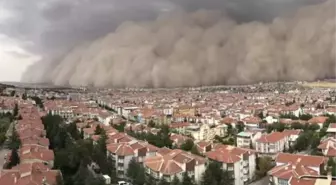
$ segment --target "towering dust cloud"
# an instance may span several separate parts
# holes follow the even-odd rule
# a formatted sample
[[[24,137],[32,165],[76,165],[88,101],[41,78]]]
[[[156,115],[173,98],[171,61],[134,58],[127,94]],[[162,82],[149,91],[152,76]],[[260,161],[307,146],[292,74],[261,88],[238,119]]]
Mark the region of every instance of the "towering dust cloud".
[[[186,13],[182,11],[174,12],[161,15],[154,21],[134,22],[124,22],[112,33],[89,44],[82,45],[74,49],[57,62],[50,62],[42,61],[29,69],[24,76],[25,81],[37,81],[41,79],[59,85],[90,85],[99,86],[156,87],[191,86],[225,84],[244,84],[265,81],[292,80],[311,80],[328,77],[335,76],[335,37],[335,0],[329,0],[321,4],[306,6],[299,9],[296,14],[285,18],[275,18],[273,22],[267,23],[258,22],[238,23],[221,12],[202,10],[190,13]],[[32,69],[39,65],[44,65],[44,73],[38,73]]]

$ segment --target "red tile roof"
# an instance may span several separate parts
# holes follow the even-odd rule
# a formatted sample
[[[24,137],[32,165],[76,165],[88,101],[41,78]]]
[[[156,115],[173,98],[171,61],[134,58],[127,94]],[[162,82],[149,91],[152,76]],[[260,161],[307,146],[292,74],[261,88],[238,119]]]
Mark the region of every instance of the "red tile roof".
[[[321,123],[323,123],[329,118],[325,116],[317,116],[319,117],[314,117],[309,120],[308,119],[308,123],[316,124]]]
[[[295,154],[283,153],[279,153],[276,158],[275,161],[281,163],[290,164],[288,163],[294,164],[298,162],[299,160],[300,164],[313,167],[316,166],[316,167],[322,165],[320,164],[326,163],[328,159],[326,157],[316,156],[303,155]]]
[[[209,158],[223,163],[235,163],[241,160],[243,154],[247,154],[250,155],[256,153],[252,150],[240,148],[234,146],[228,145],[216,145],[214,148],[214,150],[206,153],[205,155]]]
[[[41,163],[30,163],[28,164],[21,164],[9,170],[4,170],[0,171],[0,184],[3,185],[41,185],[44,180],[48,184],[56,184],[56,177],[60,174],[60,170],[52,170],[43,164]]]
[[[195,166],[200,165],[205,163],[205,159],[201,157],[194,155],[178,149],[176,149],[169,152],[169,153],[162,156],[161,155],[145,159],[144,164],[147,167],[154,171],[159,172],[166,175],[172,175],[185,171],[194,171]],[[181,166],[185,164],[187,164],[188,168],[184,170],[185,169]]]
[[[273,132],[269,134],[265,134],[263,135],[258,139],[255,141],[262,143],[274,143],[279,141],[283,139],[288,136],[286,133],[278,132]]]

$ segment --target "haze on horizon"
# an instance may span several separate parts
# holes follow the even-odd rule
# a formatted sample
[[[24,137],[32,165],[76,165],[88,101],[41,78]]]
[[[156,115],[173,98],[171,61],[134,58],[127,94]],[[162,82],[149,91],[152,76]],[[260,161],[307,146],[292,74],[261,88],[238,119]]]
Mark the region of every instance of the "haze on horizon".
[[[250,1],[236,0],[210,0],[206,2],[199,0],[158,0],[122,1],[96,0],[75,0],[70,2],[65,0],[26,0],[12,0],[4,7],[13,15],[4,23],[0,22],[0,33],[31,44],[20,44],[26,51],[41,56],[40,60],[29,67],[23,75],[22,82],[45,82],[60,85],[81,85],[131,87],[163,87],[229,84],[246,84],[262,81],[297,80],[311,80],[335,77],[335,0],[320,1],[306,0],[254,0]]]

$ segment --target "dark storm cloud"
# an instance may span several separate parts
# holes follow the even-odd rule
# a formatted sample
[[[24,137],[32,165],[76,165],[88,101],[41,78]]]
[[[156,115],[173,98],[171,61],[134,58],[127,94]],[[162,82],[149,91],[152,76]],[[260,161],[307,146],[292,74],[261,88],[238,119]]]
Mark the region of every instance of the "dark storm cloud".
[[[28,50],[40,54],[44,58],[30,67],[22,80],[34,82],[40,81],[58,84],[111,86],[179,86],[233,83],[249,83],[261,81],[292,80],[310,80],[334,74],[334,43],[331,39],[334,32],[334,20],[333,0],[320,6],[306,8],[296,13],[297,9],[308,4],[315,3],[319,0],[8,0],[3,6],[14,15],[5,22],[0,23],[0,32],[32,44],[24,45]],[[171,16],[161,15],[164,11],[181,8],[188,12],[174,11]],[[319,61],[322,64],[315,68],[315,61]],[[208,10],[220,10],[215,13]],[[278,16],[290,18],[277,18],[273,21]]]
[[[22,40],[28,40],[34,42],[34,47],[29,47],[29,49],[43,55],[50,54],[61,53],[77,45],[104,35],[112,31],[122,22],[126,20],[138,20],[153,19],[162,8],[170,8],[173,6],[168,1],[142,0],[137,1],[127,0],[120,1],[116,0],[27,0],[11,0],[3,4],[4,8],[10,11],[15,16],[0,24],[0,33],[4,33],[12,37],[18,38]]]
[[[29,49],[43,55],[47,54],[62,53],[75,46],[84,42],[103,36],[112,31],[122,22],[126,20],[133,20],[135,21],[153,19],[157,16],[160,11],[164,9],[170,9],[175,6],[181,6],[185,9],[192,11],[200,9],[213,9],[226,11],[232,16],[241,21],[260,20],[270,20],[274,17],[297,7],[303,4],[311,3],[313,0],[208,0],[121,0],[22,0],[11,0],[3,3],[4,8],[12,12],[14,16],[6,22],[0,24],[0,32],[24,40],[34,42],[34,47],[29,47]]]

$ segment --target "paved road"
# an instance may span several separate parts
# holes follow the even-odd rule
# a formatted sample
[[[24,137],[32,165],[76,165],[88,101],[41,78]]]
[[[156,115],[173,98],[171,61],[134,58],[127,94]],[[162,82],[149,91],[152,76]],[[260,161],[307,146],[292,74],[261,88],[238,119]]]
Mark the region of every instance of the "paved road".
[[[268,185],[269,181],[269,177],[267,176],[258,181],[254,182],[248,185]]]
[[[9,151],[10,150],[0,148],[0,168],[1,170],[3,166],[5,159],[4,161],[5,153],[6,155]]]

